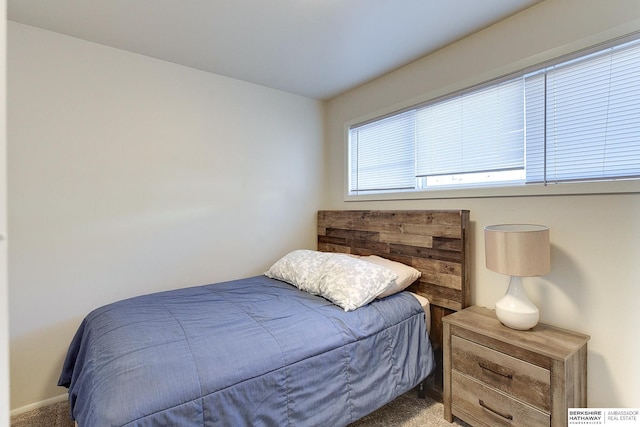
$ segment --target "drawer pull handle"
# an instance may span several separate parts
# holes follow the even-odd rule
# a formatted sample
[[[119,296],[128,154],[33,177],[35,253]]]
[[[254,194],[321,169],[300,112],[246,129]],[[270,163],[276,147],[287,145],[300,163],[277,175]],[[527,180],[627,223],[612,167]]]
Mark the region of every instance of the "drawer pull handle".
[[[492,408],[485,404],[483,400],[479,399],[479,405],[483,408],[507,420],[511,421],[513,420],[513,416],[509,414],[506,415]]]
[[[503,377],[510,379],[510,380],[513,379],[513,375],[511,374],[505,374],[495,369],[493,369],[490,367],[479,362],[479,366],[483,369]]]

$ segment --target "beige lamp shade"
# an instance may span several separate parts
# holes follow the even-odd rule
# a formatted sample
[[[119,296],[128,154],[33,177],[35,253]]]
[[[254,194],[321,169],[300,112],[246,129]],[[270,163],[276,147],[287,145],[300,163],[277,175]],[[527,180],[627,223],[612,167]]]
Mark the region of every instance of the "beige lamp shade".
[[[516,276],[535,276],[547,274],[550,270],[550,255],[549,228],[541,225],[523,224],[504,224],[484,227],[486,267],[493,271],[507,275]]]

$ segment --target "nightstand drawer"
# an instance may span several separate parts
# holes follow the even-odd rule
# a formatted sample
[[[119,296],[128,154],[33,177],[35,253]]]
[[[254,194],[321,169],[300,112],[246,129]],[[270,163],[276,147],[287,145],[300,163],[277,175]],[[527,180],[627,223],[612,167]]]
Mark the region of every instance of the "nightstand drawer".
[[[533,427],[550,425],[550,415],[518,401],[473,379],[454,371],[452,375],[452,385],[456,392],[453,396],[452,405],[454,413],[461,415],[463,419],[472,419],[487,426],[520,426]]]
[[[451,336],[451,345],[452,369],[474,378],[480,382],[495,388],[517,399],[534,406],[546,412],[550,412],[550,371],[540,367],[464,339],[457,336]]]

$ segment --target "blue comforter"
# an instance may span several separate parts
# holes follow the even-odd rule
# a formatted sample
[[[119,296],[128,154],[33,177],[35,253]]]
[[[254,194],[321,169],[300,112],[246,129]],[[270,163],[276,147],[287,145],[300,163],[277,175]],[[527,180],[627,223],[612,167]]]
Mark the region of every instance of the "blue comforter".
[[[305,293],[288,284],[261,276],[241,280],[147,295],[117,302],[95,310],[84,319],[71,343],[58,384],[69,388],[72,417],[83,427],[100,426],[230,426],[253,425],[278,426],[341,426],[357,420],[417,385],[433,368],[433,358],[421,306],[409,293],[401,293],[375,302],[351,312],[346,312],[322,298]]]

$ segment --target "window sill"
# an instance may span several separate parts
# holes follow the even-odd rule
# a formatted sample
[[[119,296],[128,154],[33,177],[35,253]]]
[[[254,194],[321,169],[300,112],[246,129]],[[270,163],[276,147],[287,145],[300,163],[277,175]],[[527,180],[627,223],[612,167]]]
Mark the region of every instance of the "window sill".
[[[457,189],[449,187],[439,189],[376,193],[356,195],[345,194],[344,201],[351,202],[368,201],[403,200],[436,199],[492,198],[505,197],[530,197],[553,196],[588,195],[621,194],[627,194],[640,193],[640,180],[627,180],[600,182],[584,182],[552,184],[546,186],[537,184],[533,185],[501,186],[480,186],[472,188]]]

